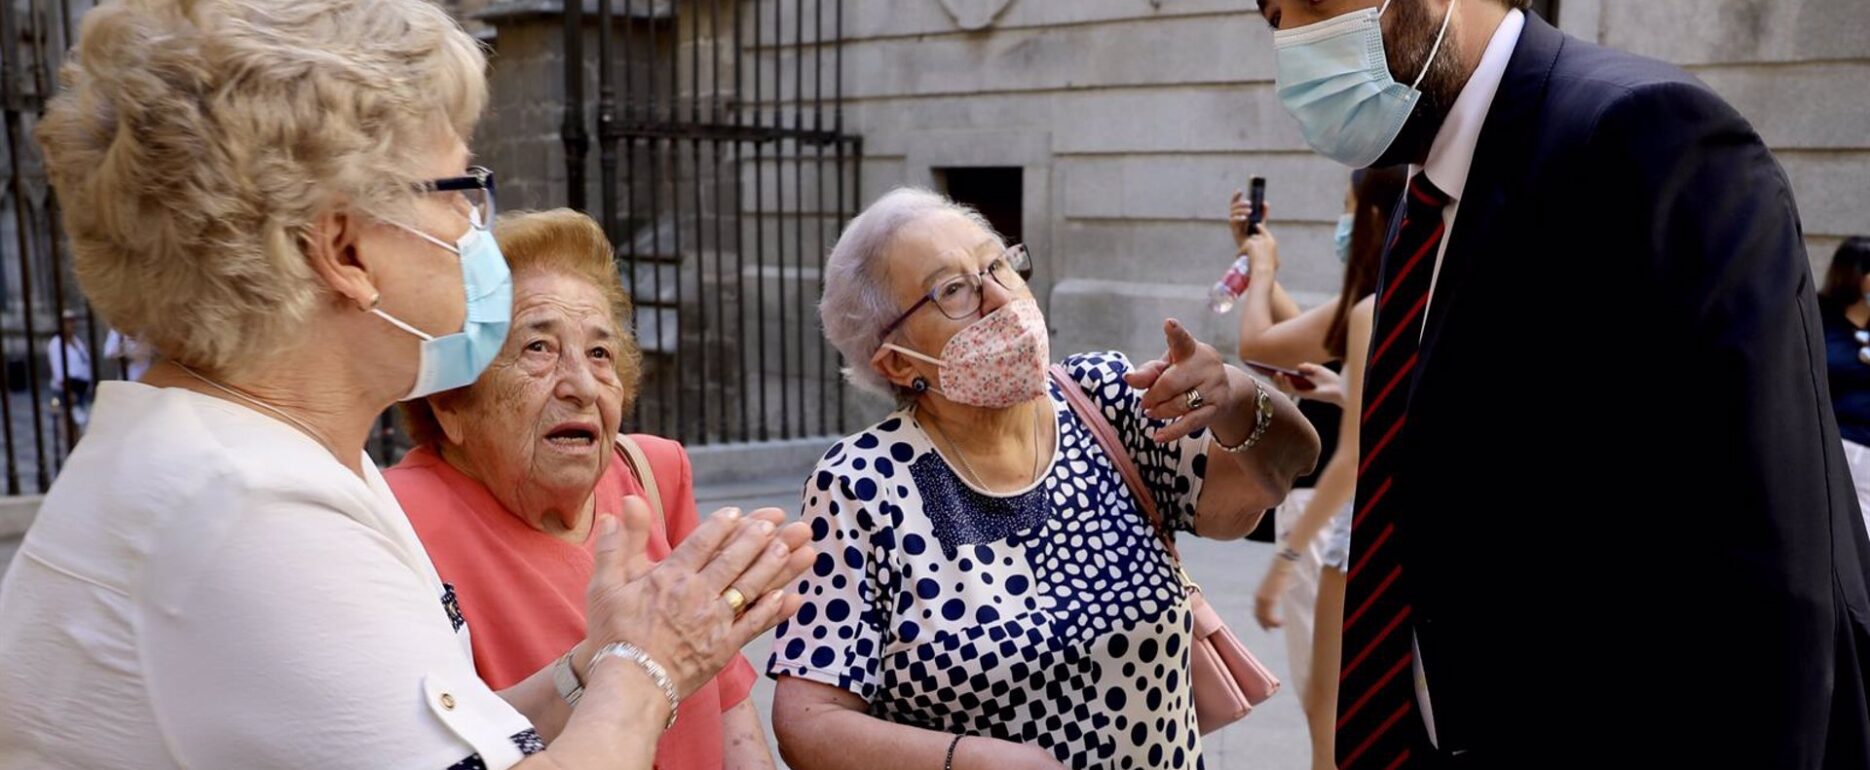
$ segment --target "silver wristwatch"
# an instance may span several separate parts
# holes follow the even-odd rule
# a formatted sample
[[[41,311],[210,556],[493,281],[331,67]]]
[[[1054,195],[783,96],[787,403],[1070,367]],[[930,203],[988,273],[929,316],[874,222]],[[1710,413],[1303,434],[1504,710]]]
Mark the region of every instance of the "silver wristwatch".
[[[556,661],[553,667],[553,679],[557,690],[562,699],[570,706],[575,707],[582,696],[585,687],[575,671],[572,660],[575,648]]]

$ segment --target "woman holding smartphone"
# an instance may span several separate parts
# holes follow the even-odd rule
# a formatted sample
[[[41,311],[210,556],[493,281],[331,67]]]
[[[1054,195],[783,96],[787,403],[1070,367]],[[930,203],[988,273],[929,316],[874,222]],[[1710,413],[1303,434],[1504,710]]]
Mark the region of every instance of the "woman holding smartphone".
[[[1323,770],[1336,767],[1333,747],[1344,591],[1349,550],[1351,505],[1355,489],[1363,378],[1384,235],[1407,178],[1403,168],[1389,168],[1355,172],[1336,231],[1335,251],[1346,267],[1339,297],[1303,311],[1278,282],[1278,244],[1264,224],[1249,226],[1250,205],[1235,194],[1229,220],[1240,251],[1248,256],[1252,279],[1241,300],[1239,357],[1304,397],[1343,406],[1338,445],[1309,495],[1296,490],[1275,516],[1280,548],[1256,596],[1255,617],[1264,628],[1285,627],[1295,689],[1301,694],[1313,744],[1313,768]],[[1343,363],[1343,377],[1323,365],[1335,361]]]

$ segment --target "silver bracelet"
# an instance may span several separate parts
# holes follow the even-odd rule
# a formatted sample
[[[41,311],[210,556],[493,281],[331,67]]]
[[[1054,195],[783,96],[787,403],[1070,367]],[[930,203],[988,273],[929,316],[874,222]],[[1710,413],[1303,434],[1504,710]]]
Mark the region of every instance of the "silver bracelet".
[[[1220,441],[1217,434],[1214,444],[1225,452],[1232,454],[1240,454],[1252,449],[1263,440],[1272,421],[1274,413],[1271,407],[1271,399],[1265,388],[1257,378],[1249,377],[1253,381],[1256,392],[1256,402],[1255,425],[1249,436],[1239,445],[1230,447]]]
[[[675,724],[680,700],[673,683],[664,668],[653,660],[641,649],[626,642],[612,642],[599,649],[589,667],[589,675],[594,678],[599,664],[611,656],[630,661],[640,667],[663,692],[668,701],[670,714],[665,730]]]

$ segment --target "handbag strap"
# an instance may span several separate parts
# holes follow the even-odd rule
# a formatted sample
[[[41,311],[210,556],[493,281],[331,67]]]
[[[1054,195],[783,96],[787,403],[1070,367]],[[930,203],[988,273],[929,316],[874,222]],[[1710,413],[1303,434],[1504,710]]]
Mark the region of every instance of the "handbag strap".
[[[1050,368],[1051,376],[1059,386],[1068,403],[1107,454],[1179,568],[1181,559],[1172,537],[1164,525],[1164,521],[1153,496],[1144,483],[1137,467],[1118,437],[1117,431],[1081,387],[1062,366],[1054,364]]]
[[[617,435],[616,445],[619,453],[624,459],[642,487],[650,505],[659,520],[665,520],[662,501],[657,483],[646,455],[639,444],[626,434]]]

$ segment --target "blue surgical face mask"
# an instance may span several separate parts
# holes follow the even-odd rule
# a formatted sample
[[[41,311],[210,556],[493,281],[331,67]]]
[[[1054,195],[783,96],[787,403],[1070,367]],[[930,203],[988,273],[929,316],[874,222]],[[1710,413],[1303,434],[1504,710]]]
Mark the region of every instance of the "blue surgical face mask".
[[[1275,30],[1276,90],[1281,102],[1298,120],[1306,140],[1316,152],[1353,168],[1363,168],[1375,163],[1397,138],[1422,95],[1418,89],[1444,41],[1455,4],[1451,2],[1431,52],[1414,84],[1406,87],[1393,79],[1386,60],[1380,18],[1390,3],[1379,9],[1366,9],[1289,30]]]
[[[1335,252],[1341,263],[1347,263],[1350,250],[1354,224],[1354,214],[1346,213],[1340,216],[1334,236]]]
[[[414,385],[403,400],[409,400],[469,385],[475,381],[502,349],[511,323],[512,281],[509,267],[495,239],[482,223],[476,222],[453,246],[412,227],[390,221],[394,225],[459,255],[466,298],[466,316],[461,331],[441,336],[433,336],[375,307],[372,312],[399,328],[421,339],[419,367]]]

